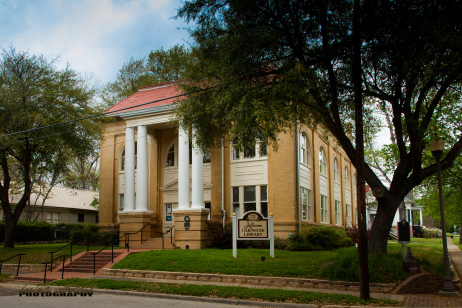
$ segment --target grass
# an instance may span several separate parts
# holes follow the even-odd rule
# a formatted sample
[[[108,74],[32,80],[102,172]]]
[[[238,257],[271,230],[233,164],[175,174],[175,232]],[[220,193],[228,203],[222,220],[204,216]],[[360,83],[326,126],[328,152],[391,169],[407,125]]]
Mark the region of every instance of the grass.
[[[187,272],[236,275],[304,278],[321,279],[329,279],[328,274],[324,269],[333,263],[337,255],[337,251],[306,252],[284,251],[276,250],[274,259],[269,256],[269,250],[248,248],[238,250],[238,256],[235,260],[232,256],[232,250],[209,249],[199,250],[183,250],[151,251],[130,255],[116,264],[111,268],[118,269],[145,270],[177,272]],[[421,272],[433,272],[444,276],[444,269],[442,259],[442,248],[441,239],[424,239],[412,238],[412,242],[406,246],[411,247],[412,253],[420,262]],[[402,246],[395,242],[389,242],[388,249],[388,255],[396,259],[401,265]],[[402,274],[392,273],[395,275],[381,275],[376,282],[396,282],[406,278]],[[265,262],[261,261],[261,256],[265,256]],[[389,263],[393,260],[385,261]]]
[[[276,289],[260,289],[240,287],[205,285],[161,283],[147,282],[123,281],[105,279],[68,279],[61,281],[55,281],[47,284],[49,285],[92,288],[132,291],[154,293],[182,295],[206,297],[216,297],[233,299],[250,300],[273,302],[281,302],[305,304],[328,305],[361,306],[365,305],[372,306],[401,306],[401,303],[396,301],[372,299],[369,301],[365,301],[357,297],[351,295],[320,293],[304,291],[300,291]]]
[[[1,246],[0,251],[0,260],[4,260],[9,258],[17,254],[22,253],[27,254],[21,257],[21,264],[40,264],[49,261],[51,257],[50,251],[55,251],[67,244],[63,243],[58,244],[42,244],[20,245],[15,245],[15,249],[3,249],[3,246]],[[87,246],[73,245],[72,250],[72,255],[75,255],[79,253],[87,250]],[[65,248],[54,254],[54,258],[63,255],[70,256],[70,246]],[[17,264],[19,256],[8,261],[4,264]],[[90,251],[99,250],[105,246],[90,246],[89,249]]]
[[[323,267],[333,260],[337,251],[305,252],[283,251],[275,251],[275,258],[271,258],[269,254],[269,250],[248,248],[238,250],[238,256],[235,260],[232,255],[232,250],[225,249],[183,250],[153,251],[139,253],[128,256],[114,265],[112,268],[119,269],[148,270],[178,272],[212,273],[217,274],[261,276],[308,278],[319,278]],[[265,262],[261,261],[261,257],[265,257]]]
[[[9,276],[13,276],[13,274],[0,274],[0,283],[6,282],[10,281],[10,280]]]

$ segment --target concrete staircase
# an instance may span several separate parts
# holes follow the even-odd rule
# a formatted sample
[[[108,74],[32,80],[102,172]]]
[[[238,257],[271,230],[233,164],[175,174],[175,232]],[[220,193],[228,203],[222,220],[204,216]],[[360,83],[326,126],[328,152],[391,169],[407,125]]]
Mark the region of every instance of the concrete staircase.
[[[93,253],[88,252],[64,267],[64,271],[67,272],[93,273],[93,266],[94,260]],[[111,263],[112,258],[110,249],[109,251],[102,251],[96,255],[95,264],[95,270],[97,271],[102,268],[109,263]],[[125,251],[118,251],[114,250],[114,260]]]
[[[157,250],[162,250],[162,239],[163,238],[160,237],[156,238],[150,238],[145,241],[141,244],[134,245],[130,245],[130,249],[136,249]],[[176,248],[174,247],[175,242],[173,239],[173,244],[171,244],[171,240],[170,237],[166,237],[165,239],[164,237],[164,249],[167,250]]]

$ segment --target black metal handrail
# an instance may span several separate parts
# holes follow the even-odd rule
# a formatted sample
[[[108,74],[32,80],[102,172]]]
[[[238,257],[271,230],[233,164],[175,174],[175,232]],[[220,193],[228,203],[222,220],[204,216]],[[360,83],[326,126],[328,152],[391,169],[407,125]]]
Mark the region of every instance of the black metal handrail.
[[[162,234],[162,250],[164,250],[164,237],[163,235],[170,233],[171,235],[171,244],[173,244],[173,232],[171,232],[174,227],[173,225],[171,228],[164,233],[162,232],[156,232]]]
[[[63,256],[60,256],[47,262],[42,262],[42,264],[45,264],[44,279],[44,283],[46,282],[47,264],[50,263],[51,263],[50,266],[52,269],[53,265],[52,261],[53,262],[58,259],[63,258],[62,269],[62,278],[60,279],[63,279],[64,273],[65,263],[65,259],[66,255],[61,255]]]
[[[136,234],[140,232],[141,232],[141,244],[142,242],[142,230],[150,223],[146,223],[141,229],[136,232],[132,233],[126,233],[117,239],[112,242],[108,245],[97,252],[93,253],[92,252],[94,261],[93,271],[94,275],[96,271],[96,255],[100,253],[102,251],[110,246],[111,246],[111,263],[115,262],[114,261],[113,252],[114,243],[120,241],[124,236],[125,238],[125,246],[123,247],[127,248],[127,252],[129,252],[129,238],[130,234]]]
[[[19,260],[18,263],[16,276],[18,276],[20,266],[21,258],[22,255],[27,255],[25,254],[19,253],[21,254],[17,254],[7,259],[3,260],[0,261],[0,273],[1,275],[1,271],[3,262],[5,262],[17,256],[19,256]]]
[[[55,251],[51,252],[48,252],[51,254],[51,258],[53,261],[53,254],[70,245],[70,261],[72,261],[72,247],[73,243],[74,243],[80,240],[85,237],[87,237],[87,253],[89,250],[89,240],[90,234],[87,234],[82,236],[77,239],[72,240],[71,242],[62,247]],[[50,271],[51,273],[52,271],[52,267]]]

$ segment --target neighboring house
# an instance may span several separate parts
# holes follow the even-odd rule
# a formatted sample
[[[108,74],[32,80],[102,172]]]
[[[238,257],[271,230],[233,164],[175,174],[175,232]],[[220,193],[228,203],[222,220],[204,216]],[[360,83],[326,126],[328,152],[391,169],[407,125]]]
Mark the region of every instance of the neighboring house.
[[[279,134],[279,148],[277,152],[259,141],[255,146],[238,153],[231,144],[224,144],[222,148],[211,148],[210,152],[193,155],[187,146],[179,148],[180,144],[187,144],[189,139],[175,124],[172,113],[175,96],[181,93],[174,82],[139,88],[137,92],[108,109],[114,119],[105,124],[104,140],[100,149],[100,229],[110,228],[120,223],[121,230],[125,214],[132,214],[132,221],[145,216],[150,225],[152,237],[159,236],[159,232],[167,232],[174,224],[174,214],[183,197],[191,194],[195,203],[195,194],[200,194],[199,204],[193,204],[186,200],[188,209],[206,208],[210,209],[209,219],[216,221],[230,220],[234,212],[238,217],[251,210],[257,210],[267,217],[271,212],[274,216],[275,236],[284,237],[296,232],[300,225],[325,225],[342,227],[356,225],[356,170],[334,137],[320,128],[314,132],[310,127],[293,124],[292,133]],[[129,162],[137,161],[136,167],[127,167]],[[123,229],[136,231],[139,226]],[[201,183],[194,187],[194,181]],[[189,168],[187,162],[189,156]]]
[[[33,219],[39,214],[37,221],[45,221],[56,224],[61,223],[81,223],[85,222],[90,223],[98,223],[98,210],[90,205],[94,198],[98,198],[98,192],[92,191],[77,190],[72,188],[60,187],[55,186],[52,189],[48,197],[45,201],[42,211],[40,213],[40,209],[43,199],[39,197],[36,202],[35,211],[32,215]],[[10,196],[10,203],[14,211],[16,203],[20,200],[21,195],[18,194]],[[37,195],[33,193],[30,195],[31,211],[34,209],[34,205]],[[19,220],[25,220],[27,216],[27,205],[21,215]],[[0,207],[0,216],[3,221],[4,219],[4,214],[2,209]]]
[[[410,227],[411,231],[414,226],[422,226],[423,219],[422,216],[422,206],[418,206],[414,204],[414,197],[412,191],[406,195],[404,201],[405,209],[405,217],[403,217],[406,221],[410,223]],[[371,228],[377,212],[377,201],[368,186],[366,186],[366,212],[367,226],[369,230]],[[398,209],[393,220],[392,228],[396,230],[398,229],[397,225],[400,220],[399,211]],[[413,214],[417,212],[417,215]],[[419,218],[414,217],[416,216]],[[411,234],[412,237],[412,231]]]

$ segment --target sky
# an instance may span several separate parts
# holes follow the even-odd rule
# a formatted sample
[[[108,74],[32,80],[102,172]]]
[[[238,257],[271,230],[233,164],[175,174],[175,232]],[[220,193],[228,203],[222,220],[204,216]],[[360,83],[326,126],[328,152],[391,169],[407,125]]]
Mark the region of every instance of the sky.
[[[59,56],[59,65],[63,69],[68,62],[72,69],[80,73],[94,76],[101,86],[116,79],[118,70],[132,57],[136,59],[147,57],[151,50],[156,50],[162,48],[167,49],[177,44],[187,44],[192,41],[184,28],[188,26],[182,19],[173,19],[182,4],[180,0],[0,0],[0,48],[9,49],[11,45],[18,50],[27,51],[31,54],[37,55],[41,54],[51,59]]]

